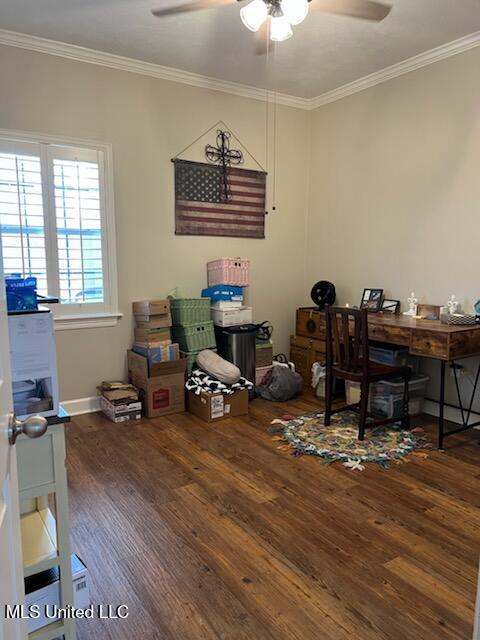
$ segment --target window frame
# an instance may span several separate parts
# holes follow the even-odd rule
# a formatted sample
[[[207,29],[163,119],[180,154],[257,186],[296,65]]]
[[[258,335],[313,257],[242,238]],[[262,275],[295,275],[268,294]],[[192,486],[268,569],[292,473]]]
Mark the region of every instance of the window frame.
[[[48,304],[54,314],[56,329],[74,329],[104,326],[114,326],[122,315],[118,310],[118,293],[113,178],[113,157],[111,144],[88,140],[54,136],[14,130],[0,129],[0,145],[7,144],[13,149],[18,145],[20,153],[22,144],[38,145],[42,175],[42,188],[47,270],[47,280],[50,286],[53,278],[58,285],[58,258],[55,199],[53,175],[53,161],[56,155],[61,159],[71,158],[75,149],[96,153],[98,159],[101,206],[103,280],[104,284],[104,301],[100,303],[84,303]],[[47,168],[45,176],[43,168]],[[56,147],[60,151],[55,153]]]

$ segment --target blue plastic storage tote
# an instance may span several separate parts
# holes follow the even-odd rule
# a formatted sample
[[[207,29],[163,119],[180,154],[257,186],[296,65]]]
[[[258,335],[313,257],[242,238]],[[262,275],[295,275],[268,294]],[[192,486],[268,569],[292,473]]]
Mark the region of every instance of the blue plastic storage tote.
[[[212,302],[221,301],[243,301],[243,287],[228,285],[215,285],[202,290],[202,297],[206,298],[210,298]]]

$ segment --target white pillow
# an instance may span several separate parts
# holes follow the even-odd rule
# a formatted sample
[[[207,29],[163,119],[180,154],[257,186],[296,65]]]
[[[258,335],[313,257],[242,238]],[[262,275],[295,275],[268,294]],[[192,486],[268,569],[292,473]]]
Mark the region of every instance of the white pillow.
[[[231,385],[237,383],[241,377],[241,373],[239,368],[233,364],[222,358],[216,353],[210,350],[202,350],[197,356],[197,364],[207,373],[211,376],[224,383]]]

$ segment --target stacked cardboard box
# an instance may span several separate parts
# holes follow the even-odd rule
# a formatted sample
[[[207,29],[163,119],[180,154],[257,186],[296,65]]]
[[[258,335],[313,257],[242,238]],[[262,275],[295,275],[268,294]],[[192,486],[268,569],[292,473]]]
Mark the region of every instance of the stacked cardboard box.
[[[180,358],[179,344],[172,342],[171,330],[172,322],[169,300],[146,300],[133,303],[133,312],[136,324],[135,331],[135,340],[131,351],[128,351],[128,367],[130,380],[140,391],[140,397],[145,415],[150,418],[181,412],[185,410],[184,391],[184,384],[186,365],[186,361]]]
[[[207,422],[214,422],[225,419],[248,414],[249,401],[248,392],[245,388],[230,395],[225,395],[220,392],[202,392],[198,396],[190,390],[187,395],[187,399],[188,411]]]
[[[245,286],[239,286],[232,284],[234,280],[238,281],[242,273],[236,273],[234,265],[232,279],[226,278],[229,282],[210,286],[202,291],[202,296],[210,298],[212,318],[216,326],[224,328],[253,323],[253,316],[252,307],[244,306],[244,296]],[[273,352],[273,347],[271,339],[257,339],[255,347],[255,376],[254,383],[259,385],[267,373],[272,370]],[[249,373],[245,371],[243,375],[249,378]]]
[[[257,339],[256,344],[256,359],[255,382],[256,386],[261,385],[266,375],[272,370],[273,352],[273,347],[272,340],[264,341]]]
[[[138,389],[132,385],[121,382],[102,382],[98,387],[98,391],[100,395],[100,407],[102,411],[112,422],[119,423],[140,419],[142,406],[139,397]]]
[[[211,299],[211,314],[214,325],[222,327],[228,327],[252,323],[253,319],[253,314],[252,307],[244,306],[244,287],[222,284],[220,285],[210,286],[202,291],[202,296]]]
[[[149,348],[154,347],[161,348],[172,344],[171,335],[171,327],[172,323],[170,311],[170,304],[168,300],[147,300],[133,303],[133,313],[135,318],[136,326],[134,330],[135,343],[144,348]]]
[[[211,304],[211,315],[214,323],[219,352],[222,357],[229,359],[239,367],[243,376],[254,383],[256,378],[256,370],[255,359],[256,355],[255,342],[256,327],[253,323],[253,310],[251,306],[245,306],[244,295],[245,288],[249,286],[249,278],[250,260],[242,258],[228,258],[224,257],[207,263],[207,271],[208,287],[202,291],[202,296],[210,298]],[[239,346],[241,342],[242,346],[232,347],[233,343]],[[249,395],[254,396],[253,390]]]
[[[186,362],[184,358],[156,363],[152,363],[145,357],[129,349],[127,354],[129,375],[130,379],[135,386],[139,388],[144,414],[149,418],[158,417],[183,412],[185,408],[185,392],[184,388],[185,382]]]
[[[172,319],[170,309],[170,300],[147,300],[133,303],[133,313],[135,318],[136,326],[134,330],[135,339],[133,347],[133,351],[147,358],[149,362],[156,363],[174,360],[178,360],[180,356],[178,343],[173,345],[171,331]]]

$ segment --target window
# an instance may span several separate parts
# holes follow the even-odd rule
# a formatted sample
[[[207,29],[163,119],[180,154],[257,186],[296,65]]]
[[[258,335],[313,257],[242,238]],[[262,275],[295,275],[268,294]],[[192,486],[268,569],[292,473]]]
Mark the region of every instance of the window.
[[[114,227],[110,189],[106,168],[111,166],[110,151],[108,145],[90,146],[64,144],[43,139],[36,141],[0,135],[0,230],[4,273],[37,277],[38,293],[59,298],[60,304],[53,305],[56,318],[81,320],[87,317],[104,319],[108,316],[118,316],[115,280]]]

